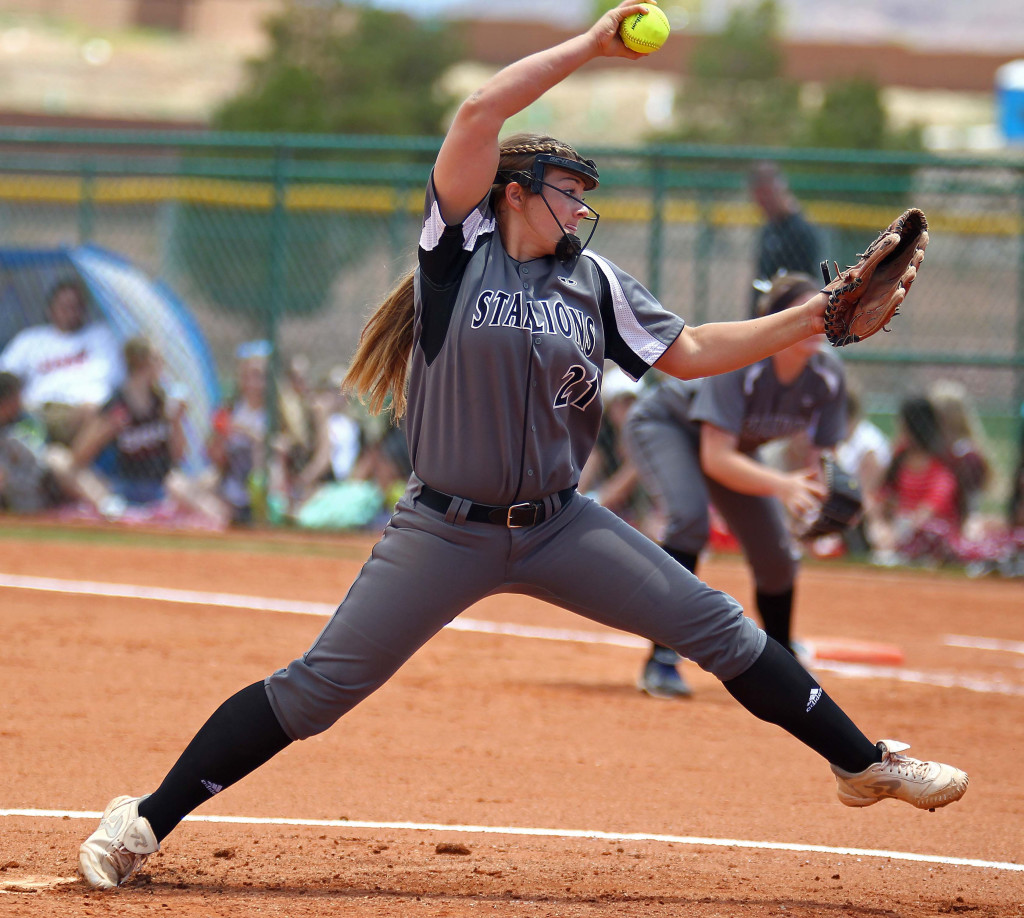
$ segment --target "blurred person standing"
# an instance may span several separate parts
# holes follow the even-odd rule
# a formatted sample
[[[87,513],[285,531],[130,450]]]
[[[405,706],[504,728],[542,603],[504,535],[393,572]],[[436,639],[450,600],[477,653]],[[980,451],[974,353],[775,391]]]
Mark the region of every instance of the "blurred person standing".
[[[752,167],[749,174],[749,189],[751,197],[766,218],[757,236],[754,279],[765,281],[765,285],[755,289],[750,304],[750,316],[756,316],[758,298],[772,278],[781,272],[803,273],[815,278],[819,275],[823,249],[820,231],[807,220],[785,177],[776,163],[761,160]]]
[[[1024,577],[1024,403],[1021,404],[1019,424],[1019,440],[1016,464],[1011,474],[1010,494],[1006,509],[1006,521],[1008,534],[1014,543],[1012,574]]]
[[[352,478],[373,483],[381,493],[383,510],[389,515],[405,491],[408,479],[412,472],[412,466],[405,426],[404,422],[398,425],[388,424],[365,445],[352,471]]]
[[[22,395],[26,408],[39,415],[45,424],[49,441],[69,445],[84,424],[111,396],[124,377],[124,368],[119,340],[104,322],[88,320],[88,295],[83,284],[75,280],[64,280],[54,286],[47,300],[47,324],[26,328],[14,336],[0,355],[0,369],[20,376],[24,387]]]

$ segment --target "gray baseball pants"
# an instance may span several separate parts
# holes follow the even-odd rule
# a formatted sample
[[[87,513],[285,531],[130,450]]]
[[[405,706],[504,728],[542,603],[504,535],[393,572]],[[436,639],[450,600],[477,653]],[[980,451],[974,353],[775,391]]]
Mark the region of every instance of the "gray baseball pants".
[[[457,497],[447,515],[413,502],[419,486],[412,485],[345,598],[308,651],[265,680],[269,700],[286,734],[296,741],[324,731],[349,710],[386,682],[417,649],[470,605],[496,592],[520,592],[538,597],[600,623],[629,632],[670,647],[725,682],[745,672],[762,653],[767,638],[733,598],[704,584],[638,531],[595,502],[577,493],[550,518],[535,527],[511,529],[490,523],[459,521]]]
[[[709,503],[713,503],[742,547],[753,574],[757,590],[767,595],[778,595],[792,589],[797,574],[799,555],[788,530],[784,508],[776,498],[740,494],[705,476],[700,464],[698,424],[680,424],[675,418],[634,414],[629,416],[623,431],[627,449],[644,486],[666,517],[666,529],[662,542],[668,548],[696,556],[705,548],[710,536]]]

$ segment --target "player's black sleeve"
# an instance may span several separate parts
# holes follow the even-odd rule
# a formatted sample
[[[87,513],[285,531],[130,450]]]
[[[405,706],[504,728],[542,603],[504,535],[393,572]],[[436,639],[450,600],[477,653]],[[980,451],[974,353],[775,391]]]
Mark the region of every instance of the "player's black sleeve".
[[[419,344],[423,351],[428,366],[436,359],[446,338],[455,304],[469,261],[485,237],[479,237],[473,250],[467,250],[463,244],[464,237],[462,225],[445,227],[436,246],[429,250],[419,248],[419,286],[422,309],[421,319],[422,331]]]
[[[426,275],[420,274],[421,297],[423,302],[422,323],[422,331],[419,344],[424,353],[427,366],[431,365],[440,352],[447,334],[460,284],[454,283],[443,286],[436,286]]]

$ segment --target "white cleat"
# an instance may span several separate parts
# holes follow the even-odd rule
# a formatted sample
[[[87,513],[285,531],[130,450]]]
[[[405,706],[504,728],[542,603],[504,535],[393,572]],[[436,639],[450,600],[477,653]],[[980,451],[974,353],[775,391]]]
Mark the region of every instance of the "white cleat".
[[[90,886],[100,889],[111,889],[123,884],[144,864],[150,854],[159,851],[160,846],[147,819],[138,815],[138,805],[143,798],[120,796],[113,799],[105,809],[98,828],[79,848],[79,872]]]
[[[858,773],[848,773],[832,765],[831,769],[836,776],[838,797],[843,804],[853,807],[869,806],[885,798],[894,798],[910,803],[918,808],[933,810],[959,800],[967,790],[969,779],[966,773],[952,766],[940,763],[922,761],[900,754],[910,746],[896,740],[882,740],[877,744],[883,755],[883,760]]]

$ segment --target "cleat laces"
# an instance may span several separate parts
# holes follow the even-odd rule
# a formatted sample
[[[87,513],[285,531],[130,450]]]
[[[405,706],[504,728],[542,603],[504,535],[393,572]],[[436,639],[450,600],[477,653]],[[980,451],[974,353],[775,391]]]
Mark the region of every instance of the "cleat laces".
[[[882,763],[887,769],[895,772],[897,776],[919,779],[927,778],[928,764],[922,761],[894,752],[885,752]]]
[[[108,857],[116,868],[118,879],[118,885],[122,884],[137,872],[147,860],[148,855],[141,855],[129,851],[122,845],[116,845],[109,850]]]

